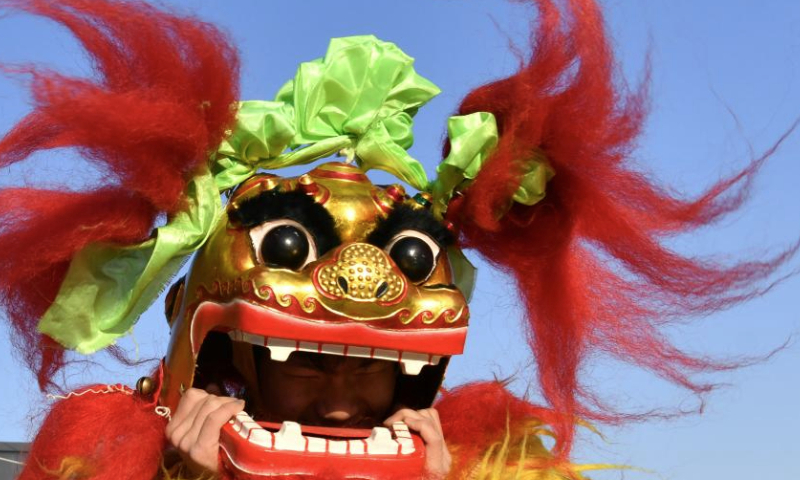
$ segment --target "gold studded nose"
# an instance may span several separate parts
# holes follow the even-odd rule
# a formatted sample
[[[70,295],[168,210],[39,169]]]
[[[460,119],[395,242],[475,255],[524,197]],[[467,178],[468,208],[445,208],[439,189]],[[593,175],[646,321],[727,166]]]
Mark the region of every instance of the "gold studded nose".
[[[392,264],[382,250],[370,244],[354,243],[342,248],[332,261],[318,269],[316,273],[316,286],[324,295],[338,299],[345,299],[364,302],[378,302],[385,303],[394,301],[402,295],[406,289],[405,280],[393,270]]]

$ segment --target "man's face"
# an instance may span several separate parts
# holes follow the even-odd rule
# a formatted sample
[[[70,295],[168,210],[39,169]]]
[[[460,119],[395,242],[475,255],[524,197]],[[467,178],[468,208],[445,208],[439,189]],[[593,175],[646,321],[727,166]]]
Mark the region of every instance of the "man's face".
[[[306,425],[338,427],[369,428],[381,424],[391,413],[398,370],[398,363],[379,360],[299,352],[295,352],[284,362],[271,361],[265,354],[259,362],[258,372],[262,403],[261,409],[266,420],[278,422],[293,421]]]

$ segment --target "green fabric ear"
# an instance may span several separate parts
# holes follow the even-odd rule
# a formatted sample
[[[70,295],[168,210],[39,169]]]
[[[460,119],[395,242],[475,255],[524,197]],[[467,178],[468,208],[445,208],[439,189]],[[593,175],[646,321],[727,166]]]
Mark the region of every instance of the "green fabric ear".
[[[483,165],[497,144],[498,140],[497,126],[494,115],[483,111],[463,116],[453,116],[448,119],[448,134],[450,142],[450,151],[448,155],[437,167],[437,178],[428,186],[428,190],[431,194],[434,214],[440,217],[444,215],[448,204],[456,190],[466,187],[478,174]]]
[[[450,141],[450,152],[437,168],[437,179],[428,185],[427,190],[431,193],[434,213],[438,216],[443,216],[454,193],[467,188],[477,176],[491,155],[499,140],[496,122],[494,115],[486,112],[478,112],[467,115],[450,117],[448,121],[448,134]],[[513,201],[527,205],[532,205],[544,198],[546,183],[556,174],[541,155],[528,162],[530,169],[521,177],[519,187],[513,197]]]
[[[181,267],[187,256],[204,244],[222,209],[219,193],[209,173],[195,177],[189,184],[186,195],[187,209],[179,213],[164,226],[157,229],[154,237],[140,244],[126,247],[98,244],[87,246],[74,257],[54,302],[38,323],[39,331],[50,336],[64,346],[84,354],[92,353],[111,344],[119,337],[127,333],[139,317],[156,299],[165,285]]]
[[[555,171],[547,162],[543,154],[536,152],[533,160],[528,161],[529,171],[525,173],[521,179],[519,187],[512,198],[515,202],[530,206],[542,200],[545,196],[547,182],[551,180],[555,175]]]

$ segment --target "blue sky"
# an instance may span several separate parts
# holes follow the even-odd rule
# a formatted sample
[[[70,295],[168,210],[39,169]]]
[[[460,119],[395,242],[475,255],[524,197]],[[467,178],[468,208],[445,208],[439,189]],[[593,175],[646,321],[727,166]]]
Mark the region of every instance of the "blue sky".
[[[623,76],[633,84],[640,79],[648,50],[652,60],[652,109],[635,161],[678,192],[697,193],[717,176],[741,167],[752,153],[767,150],[800,115],[800,3],[793,0],[705,2],[685,0],[613,1],[603,2]],[[191,11],[227,30],[241,50],[243,63],[242,93],[245,99],[270,99],[281,84],[292,76],[298,63],[323,55],[330,37],[371,33],[395,43],[417,59],[416,70],[442,87],[443,92],[418,114],[415,128],[416,143],[412,151],[433,175],[446,119],[470,88],[512,72],[517,62],[508,49],[508,40],[525,41],[531,10],[500,1],[409,1],[399,2],[306,0],[302,2],[235,1],[186,0],[164,2]],[[576,456],[584,461],[622,463],[658,472],[601,472],[593,478],[747,479],[758,478],[800,478],[800,415],[796,406],[800,391],[800,344],[796,340],[769,361],[712,379],[727,384],[709,397],[704,414],[618,427],[601,427],[607,442],[587,434],[577,445]],[[800,132],[795,133],[773,157],[756,182],[752,199],[743,210],[714,228],[673,242],[683,252],[731,257],[772,253],[800,236]],[[743,306],[667,332],[687,350],[722,356],[760,356],[800,333],[800,278],[792,278],[772,290],[768,295]],[[523,392],[532,377],[519,331],[517,302],[502,275],[482,265],[474,303],[466,357],[453,360],[446,383],[453,386],[468,380],[516,374],[515,389]],[[42,61],[69,72],[86,73],[89,67],[71,37],[48,22],[25,16],[0,16],[0,58],[1,62]],[[634,411],[659,406],[696,407],[696,399],[648,375],[599,357],[585,368],[593,386],[616,405]],[[4,388],[0,388],[0,441],[27,440],[40,400],[30,377],[12,357],[6,333],[0,334],[0,371],[5,372]],[[54,161],[42,155],[22,167],[0,172],[2,186],[42,178],[55,182],[80,173],[69,155],[59,154]],[[167,327],[157,304],[122,343],[142,358],[161,357],[166,346]],[[69,370],[67,379],[75,385],[91,381],[132,383],[149,368],[130,371],[104,358],[99,366]],[[0,131],[5,131],[28,110],[24,89],[4,77],[0,81]],[[800,258],[791,265],[800,269]]]

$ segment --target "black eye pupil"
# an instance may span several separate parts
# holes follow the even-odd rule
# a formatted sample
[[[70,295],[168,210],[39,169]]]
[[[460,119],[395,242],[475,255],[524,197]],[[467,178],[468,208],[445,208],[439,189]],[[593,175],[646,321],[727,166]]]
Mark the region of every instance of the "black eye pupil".
[[[261,254],[265,264],[270,267],[286,268],[296,270],[302,267],[308,257],[310,245],[307,238],[303,231],[292,225],[281,225],[270,230],[265,236],[261,245]]]
[[[416,282],[424,280],[431,272],[434,266],[434,257],[430,246],[420,238],[408,236],[399,240],[391,247],[389,254],[401,270],[412,282]]]

